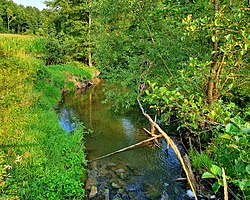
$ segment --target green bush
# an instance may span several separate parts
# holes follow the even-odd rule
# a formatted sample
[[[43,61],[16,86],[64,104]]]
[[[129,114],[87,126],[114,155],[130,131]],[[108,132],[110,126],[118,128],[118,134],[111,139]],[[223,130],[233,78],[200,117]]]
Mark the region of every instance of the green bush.
[[[250,154],[249,156],[250,148],[250,122],[244,122],[240,117],[235,117],[230,120],[226,127],[222,129],[223,133],[222,134],[218,134],[209,148],[212,156],[215,162],[220,166],[225,168],[226,173],[228,180],[228,182],[238,186],[243,193],[246,198],[250,198],[250,190],[249,192],[250,184]]]
[[[46,64],[64,64],[72,60],[72,56],[71,58],[72,53],[71,40],[66,38],[66,36],[62,33],[56,36],[54,35],[48,38],[46,42],[45,56],[44,57]]]

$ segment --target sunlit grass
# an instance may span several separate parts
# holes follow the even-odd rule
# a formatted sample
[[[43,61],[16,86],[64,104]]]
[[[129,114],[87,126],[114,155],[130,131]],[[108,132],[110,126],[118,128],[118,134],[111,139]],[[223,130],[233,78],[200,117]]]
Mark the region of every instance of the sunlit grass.
[[[74,134],[68,136],[58,123],[58,118],[53,108],[61,97],[61,89],[67,84],[66,77],[71,75],[79,76],[82,78],[86,78],[90,77],[89,73],[84,71],[78,67],[70,66],[44,66],[44,62],[38,59],[43,53],[43,44],[46,39],[38,37],[6,34],[0,34],[0,138],[0,189],[1,193],[0,198],[11,199],[59,199],[84,198],[84,193],[83,184],[80,180],[85,170],[82,166],[84,159],[82,142],[83,128],[79,128]]]
[[[27,56],[26,54],[37,56],[43,53],[44,49],[44,43],[46,42],[46,38],[45,38],[34,36],[7,34],[0,34],[0,56],[22,56]]]
[[[33,38],[38,36],[28,35],[13,34],[1,33],[0,33],[0,37],[13,38],[13,37],[16,38],[24,38],[28,39]]]

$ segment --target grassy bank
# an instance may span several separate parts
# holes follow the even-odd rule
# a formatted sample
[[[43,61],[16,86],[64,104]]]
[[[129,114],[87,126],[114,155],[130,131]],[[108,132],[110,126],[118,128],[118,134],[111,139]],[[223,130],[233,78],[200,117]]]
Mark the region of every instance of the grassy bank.
[[[61,89],[66,88],[73,89],[73,83],[67,82],[67,77],[74,76],[78,76],[82,78],[90,78],[90,73],[82,68],[74,66],[59,65],[51,66],[47,66],[38,58],[42,57],[44,38],[40,38],[5,35],[0,35],[0,140],[0,199],[68,199],[72,198],[77,199],[83,198],[85,193],[83,186],[83,179],[85,172],[84,166],[86,162],[84,158],[84,151],[82,143],[82,139],[84,132],[84,127],[80,127],[71,134],[67,134],[60,126],[58,122],[58,117],[53,109],[61,97]]]

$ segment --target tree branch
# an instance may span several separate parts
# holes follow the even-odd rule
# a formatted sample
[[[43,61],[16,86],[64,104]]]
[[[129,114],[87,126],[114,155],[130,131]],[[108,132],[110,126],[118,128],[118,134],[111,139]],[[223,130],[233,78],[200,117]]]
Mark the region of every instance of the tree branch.
[[[160,134],[162,134],[167,141],[170,146],[171,146],[178,158],[185,173],[187,177],[188,182],[190,186],[196,200],[198,200],[196,193],[195,187],[194,186],[192,182],[187,168],[184,161],[178,148],[174,143],[173,141],[160,127],[145,111],[143,108],[139,99],[139,97],[138,96],[137,101],[141,110],[143,114],[148,120],[151,124],[153,126],[157,129]]]
[[[121,149],[111,153],[109,153],[103,156],[90,160],[89,162],[91,162],[102,159],[108,157],[109,157],[116,154],[132,149],[141,145],[145,143],[149,142],[158,138],[162,137],[161,133],[160,135],[155,135],[155,136],[140,142],[135,144]]]

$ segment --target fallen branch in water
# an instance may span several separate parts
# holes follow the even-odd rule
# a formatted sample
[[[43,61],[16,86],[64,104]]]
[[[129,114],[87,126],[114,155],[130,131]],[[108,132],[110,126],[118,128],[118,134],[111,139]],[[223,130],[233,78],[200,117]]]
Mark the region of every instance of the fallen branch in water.
[[[139,146],[145,143],[149,142],[158,138],[162,137],[161,133],[160,135],[155,135],[154,137],[147,139],[135,144],[122,149],[116,151],[105,155],[91,160],[88,162],[91,162],[105,158],[116,154],[119,153],[126,151]]]
[[[174,143],[172,140],[161,128],[144,110],[138,97],[137,99],[138,103],[141,110],[143,114],[148,120],[151,124],[153,126],[157,129],[160,134],[164,136],[170,146],[171,146],[178,158],[187,177],[188,182],[190,186],[196,200],[198,200],[195,189],[192,182],[187,168],[184,161],[178,148]]]
[[[149,131],[145,128],[143,128],[143,130],[153,137],[156,136],[157,136],[154,132],[156,131],[152,130],[152,132]],[[160,145],[159,144],[158,138],[157,138],[154,140],[156,145]]]

